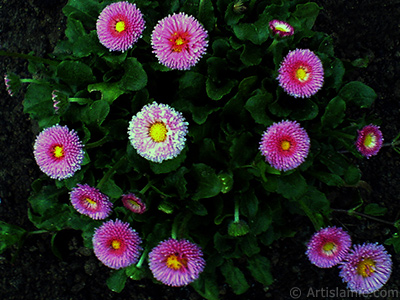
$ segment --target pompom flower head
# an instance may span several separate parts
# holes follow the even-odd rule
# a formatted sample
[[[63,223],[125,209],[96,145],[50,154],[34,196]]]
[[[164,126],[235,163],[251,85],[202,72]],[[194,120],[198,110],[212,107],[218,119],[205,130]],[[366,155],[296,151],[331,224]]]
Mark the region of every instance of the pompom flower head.
[[[207,32],[204,28],[195,18],[184,13],[179,13],[168,16],[158,22],[153,31],[151,41],[153,48],[153,53],[155,53],[160,63],[172,69],[187,70],[196,64],[205,52],[208,45],[207,36]]]
[[[290,36],[294,34],[294,28],[288,23],[283,21],[277,20],[273,20],[269,22],[269,27],[273,33],[274,34],[280,36],[278,37],[283,37]]]
[[[392,268],[392,263],[391,256],[387,252],[383,246],[376,243],[366,243],[362,245],[355,245],[353,249],[349,252],[344,261],[340,265],[341,270],[339,276],[342,277],[343,282],[347,282],[348,288],[360,294],[369,294],[374,292],[381,288],[387,282],[390,277]]]
[[[186,240],[177,240],[171,238],[160,243],[149,253],[149,267],[156,279],[167,285],[177,287],[186,285],[196,280],[205,267],[205,262],[203,258],[201,248],[197,245]]]
[[[78,184],[70,193],[70,199],[72,204],[77,211],[82,214],[86,215],[91,218],[97,220],[101,219],[105,219],[111,213],[111,209],[113,205],[105,194],[101,193],[98,189],[85,184],[84,185]]]
[[[69,130],[67,126],[54,125],[54,126],[44,129],[37,137],[34,146],[34,156],[37,163],[42,172],[43,172],[53,179],[62,180],[73,176],[76,171],[80,169],[83,158],[83,146],[77,134],[74,130]]]
[[[142,33],[145,28],[145,23],[141,11],[133,4],[126,1],[122,1],[113,3],[105,7],[99,16],[96,25],[98,37],[102,44],[111,51],[125,51],[133,46],[142,35]]]
[[[141,214],[145,212],[146,210],[146,206],[142,201],[142,200],[132,193],[128,193],[130,194],[122,195],[122,200],[124,207],[135,213]]]
[[[282,171],[287,171],[295,168],[304,162],[309,152],[310,146],[310,140],[306,131],[300,127],[300,124],[295,121],[282,121],[272,125],[263,133],[259,148],[262,154],[270,165],[276,169]]]
[[[372,156],[376,155],[382,147],[383,139],[382,133],[378,126],[371,124],[364,127],[358,131],[358,136],[355,144],[358,151],[364,156],[368,159]]]
[[[167,105],[154,102],[144,106],[132,119],[129,124],[128,133],[131,144],[141,156],[151,161],[160,163],[165,160],[171,159],[177,156],[181,152],[185,145],[188,124],[185,120],[181,113]]]
[[[341,228],[333,227],[328,227],[322,229],[315,233],[311,239],[308,244],[306,253],[311,263],[321,268],[329,268],[334,266],[340,263],[344,259],[348,252],[351,246],[351,239],[350,235]]]
[[[16,74],[12,73],[10,73],[4,75],[4,81],[7,93],[11,96],[13,96],[19,92],[22,86],[20,78]]]
[[[280,86],[290,95],[294,97],[308,98],[317,93],[322,87],[324,79],[324,72],[321,60],[309,49],[298,49],[289,52],[282,62],[278,71],[279,73],[278,78]]]
[[[111,220],[105,223],[96,229],[92,241],[95,255],[103,264],[110,268],[117,269],[124,268],[136,263],[140,255],[141,248],[140,245],[142,241],[137,232],[129,226],[129,223],[125,223],[117,219],[116,221]]]

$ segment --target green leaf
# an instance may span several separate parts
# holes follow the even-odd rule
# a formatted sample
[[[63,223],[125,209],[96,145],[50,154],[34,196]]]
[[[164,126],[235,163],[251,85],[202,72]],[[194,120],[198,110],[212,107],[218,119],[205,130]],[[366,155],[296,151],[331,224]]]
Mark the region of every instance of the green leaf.
[[[396,253],[399,254],[400,252],[400,238],[398,233],[395,233],[392,238],[387,239],[384,243],[386,245],[392,245]]]
[[[0,221],[0,253],[2,253],[6,248],[11,246],[21,241],[26,233],[26,230],[18,226],[6,223],[7,222]]]
[[[107,280],[106,282],[109,289],[113,291],[114,292],[119,293],[124,289],[127,278],[128,278],[126,274],[124,269],[120,269],[113,272]]]
[[[250,44],[245,44],[242,52],[240,56],[241,61],[247,66],[255,66],[260,64],[262,60],[262,53],[261,48],[255,46]]]
[[[375,216],[384,216],[387,212],[387,208],[379,206],[379,205],[375,203],[371,203],[367,205],[366,205],[364,209],[364,213],[368,215]]]
[[[115,183],[113,179],[110,179],[108,180],[102,184],[101,188],[101,192],[112,198],[116,198],[116,199],[120,198],[123,193],[122,189]]]
[[[302,175],[298,172],[296,172],[289,175],[280,177],[278,181],[278,185],[277,192],[287,199],[294,199],[299,197],[303,195],[307,190],[307,185],[306,181]]]
[[[271,266],[269,261],[266,257],[259,255],[255,255],[257,256],[250,257],[247,259],[248,265],[247,269],[248,268],[255,280],[256,280],[262,284],[262,285],[267,286],[271,285],[273,282],[273,277],[271,273]]]
[[[248,40],[257,45],[260,45],[266,41],[269,37],[269,20],[267,16],[261,14],[259,18],[256,22],[252,23],[241,23],[233,26],[233,30],[237,38],[241,40]]]
[[[213,31],[215,25],[216,19],[214,15],[214,8],[211,0],[200,0],[199,7],[199,12],[198,17],[199,21],[203,24],[207,31],[209,32]]]
[[[93,75],[92,70],[89,66],[82,62],[78,61],[62,61],[57,67],[56,72],[56,76],[58,77],[69,85],[80,86],[87,83],[93,82],[96,79]]]
[[[304,99],[293,108],[293,112],[291,114],[291,118],[292,118],[298,121],[311,120],[315,118],[318,114],[319,110],[317,105],[311,100],[307,98],[308,99]]]
[[[185,147],[182,152],[176,157],[172,159],[163,161],[162,163],[158,163],[150,162],[150,167],[155,174],[158,174],[169,173],[176,170],[185,160],[186,158],[186,152]]]
[[[84,113],[83,115],[84,119],[82,121],[87,124],[96,124],[101,125],[106,118],[110,111],[110,106],[108,102],[104,100],[98,100],[93,102],[90,106],[85,107]]]
[[[75,18],[80,20],[86,24],[84,25],[91,25],[95,23],[99,14],[101,11],[101,6],[104,5],[96,0],[87,0],[83,1],[77,0],[69,0],[67,4],[63,9],[63,13],[69,18]]]
[[[309,3],[302,4],[298,4],[295,11],[292,15],[296,20],[296,24],[295,22],[291,23],[291,25],[297,27],[296,29],[298,28],[311,30],[313,26],[321,8],[315,3],[313,2],[307,2]]]
[[[52,91],[51,87],[46,85],[30,84],[27,89],[23,103],[24,109],[24,113],[30,114],[31,118],[39,121],[40,128],[49,127],[56,124],[59,119],[54,113],[53,103],[51,99],[51,95]]]
[[[124,269],[127,276],[133,280],[140,280],[146,277],[146,273],[144,269],[143,268],[139,268],[134,264]]]
[[[331,128],[335,128],[340,124],[341,124],[345,116],[346,104],[346,102],[340,97],[335,97],[330,101],[326,107],[324,115],[321,118],[321,124],[322,126],[326,126]]]
[[[234,11],[235,3],[234,1],[228,1],[230,2],[227,6],[225,12],[224,18],[227,25],[232,26],[237,24],[245,15],[245,14],[238,13]],[[218,2],[222,2],[223,1],[219,0]]]
[[[228,260],[220,267],[222,273],[226,280],[226,282],[230,285],[236,295],[242,294],[248,290],[250,286],[248,284],[242,271],[233,265],[232,261]]]
[[[244,254],[249,258],[259,253],[260,252],[260,248],[258,245],[258,241],[255,235],[251,234],[247,234],[241,238],[241,241],[240,246]]]
[[[256,123],[266,126],[271,125],[273,122],[270,118],[267,113],[267,105],[272,99],[272,95],[268,93],[263,93],[265,94],[259,94],[252,97],[248,99],[245,105],[245,109],[248,110]]]
[[[198,200],[200,199],[213,197],[220,193],[222,188],[222,184],[218,177],[215,173],[214,169],[202,163],[194,164],[192,170],[194,178],[197,183],[197,187],[195,192],[191,199]]]
[[[138,91],[145,87],[147,84],[148,77],[141,63],[137,59],[133,57],[129,57],[124,63],[125,73],[119,83],[121,89],[124,89],[132,91]]]
[[[111,105],[115,99],[116,100],[120,95],[124,94],[124,92],[120,87],[119,83],[113,83],[103,82],[101,83],[97,83],[88,85],[88,91],[91,92],[97,91],[101,93],[101,100],[107,101]]]
[[[257,150],[255,149],[251,149],[253,150],[248,149],[245,151],[242,150],[247,148],[247,145],[250,145],[252,142],[252,135],[248,132],[247,131],[234,138],[233,137],[232,143],[229,149],[229,151],[231,158],[230,163],[234,166],[240,166],[251,162],[249,161],[252,160],[255,155]]]
[[[370,87],[358,81],[352,81],[345,85],[339,92],[339,96],[347,102],[351,102],[355,104],[361,108],[369,108],[375,100],[377,96],[374,90]]]
[[[65,32],[66,37],[68,38],[71,43],[73,43],[77,41],[80,37],[86,34],[83,26],[81,22],[81,21],[72,18],[68,18],[67,21],[67,26]]]
[[[219,300],[219,288],[217,283],[216,274],[214,273],[207,273],[203,272],[198,279],[194,281],[191,285],[201,296],[208,300]]]
[[[344,175],[344,179],[347,184],[350,185],[357,185],[359,182],[361,178],[361,171],[357,167],[353,165],[349,165],[349,166]]]
[[[189,209],[195,214],[201,216],[206,216],[208,213],[206,208],[204,205],[197,201],[190,201],[189,203],[188,201],[187,208]]]

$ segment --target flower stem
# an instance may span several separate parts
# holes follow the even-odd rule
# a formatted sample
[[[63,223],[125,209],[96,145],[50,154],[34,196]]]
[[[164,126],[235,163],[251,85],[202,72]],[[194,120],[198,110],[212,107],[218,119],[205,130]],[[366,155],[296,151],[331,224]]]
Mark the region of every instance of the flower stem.
[[[104,184],[112,177],[119,167],[120,167],[124,164],[126,159],[126,155],[125,155],[121,157],[121,158],[114,166],[109,169],[97,185],[97,189],[101,189]]]
[[[107,136],[105,136],[99,140],[95,142],[89,143],[85,145],[85,149],[88,149],[98,147],[109,141],[109,137]]]
[[[25,59],[29,60],[50,65],[54,65],[54,66],[59,64],[59,62],[57,61],[52,60],[39,57],[31,55],[19,53],[14,52],[0,51],[0,56],[6,56]]]
[[[143,194],[142,195],[151,187],[152,187],[153,182],[151,181],[149,181],[145,187],[141,190],[140,189],[139,194]]]
[[[239,222],[239,201],[236,197],[235,202],[234,218],[234,222],[237,223]]]
[[[137,264],[136,265],[137,268],[141,268],[142,265],[145,259],[146,258],[149,251],[149,250],[147,247],[142,254]]]
[[[313,225],[316,231],[317,231],[322,227],[323,227],[321,223],[309,208],[300,198],[298,201],[302,209],[306,214],[308,218],[309,218]]]
[[[89,104],[93,102],[93,100],[88,98],[68,98],[69,103],[70,102],[74,102],[80,104],[80,105]]]
[[[383,223],[388,225],[395,226],[395,223],[393,222],[387,221],[362,213],[358,212],[354,210],[336,209],[332,209],[333,212],[345,213],[349,215],[350,216],[355,215],[373,220],[379,222]]]

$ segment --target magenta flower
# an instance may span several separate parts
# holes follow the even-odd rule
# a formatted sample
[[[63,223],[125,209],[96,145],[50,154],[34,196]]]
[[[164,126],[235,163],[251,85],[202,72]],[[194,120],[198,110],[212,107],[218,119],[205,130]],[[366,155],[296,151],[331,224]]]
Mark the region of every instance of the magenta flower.
[[[300,127],[300,124],[295,121],[281,121],[270,126],[263,134],[259,148],[261,152],[265,157],[266,161],[273,167],[278,170],[288,171],[297,167],[304,162],[309,152],[310,146],[310,140],[306,131]]]
[[[103,264],[110,268],[117,269],[124,268],[136,263],[140,255],[141,248],[140,245],[142,241],[137,232],[129,226],[129,223],[125,223],[117,219],[115,222],[112,220],[106,222],[96,229],[92,241],[95,255]]]
[[[149,267],[155,278],[165,284],[171,286],[179,287],[180,286],[184,286],[196,280],[205,267],[205,262],[203,258],[201,248],[197,245],[186,240],[176,240],[171,238],[159,243],[149,254]]]
[[[132,145],[141,156],[151,161],[160,163],[165,160],[171,159],[179,155],[185,145],[187,130],[187,123],[181,113],[165,104],[158,104],[155,101],[151,104],[145,105],[140,112],[135,115],[130,122],[128,130],[129,139]]]
[[[381,288],[388,280],[390,278],[392,267],[391,255],[387,253],[384,247],[381,245],[370,243],[365,243],[362,245],[355,245],[353,249],[349,252],[345,259],[339,266],[341,270],[339,276],[342,277],[343,282],[347,282],[348,288],[360,294],[369,294],[374,292]]]
[[[290,36],[294,34],[294,28],[288,23],[283,21],[277,20],[273,20],[269,22],[269,27],[273,33],[274,34],[278,35],[279,37],[283,37]]]
[[[364,127],[358,131],[358,136],[355,144],[358,151],[364,156],[368,159],[372,156],[377,154],[381,148],[383,143],[383,138],[382,133],[378,126],[371,124]]]
[[[113,204],[110,201],[108,197],[97,189],[86,184],[82,185],[77,183],[77,187],[73,188],[70,194],[70,199],[73,206],[79,213],[86,215],[91,218],[97,220],[104,219],[110,215]]]
[[[278,69],[279,74],[277,78],[279,81],[280,85],[288,94],[297,98],[297,97],[308,98],[317,93],[322,87],[324,79],[324,72],[321,60],[313,52],[308,49],[297,49],[293,51],[290,51],[281,64],[279,70]]]
[[[160,63],[172,69],[187,70],[196,64],[205,52],[208,45],[207,36],[207,32],[204,28],[195,18],[184,13],[179,13],[168,16],[158,22],[153,31],[151,41],[153,48],[153,53],[155,53]]]
[[[322,229],[315,233],[311,239],[308,244],[306,253],[311,263],[321,268],[330,268],[340,263],[344,259],[348,252],[351,246],[351,239],[350,235],[341,228],[333,227],[328,227]]]
[[[10,74],[4,74],[4,81],[7,93],[12,97],[13,96],[18,93],[21,88],[22,85],[19,76],[13,73],[8,73]]]
[[[105,7],[99,16],[96,25],[98,37],[102,44],[111,51],[124,51],[132,47],[142,35],[142,33],[145,28],[145,22],[142,14],[135,4],[125,1],[113,3]]]
[[[53,179],[62,180],[73,176],[76,171],[80,169],[83,158],[83,146],[77,134],[74,130],[69,130],[67,126],[54,125],[54,126],[44,129],[37,137],[34,146],[34,156],[37,163],[42,172],[43,172]]]
[[[146,206],[142,201],[142,200],[132,193],[128,193],[130,194],[122,195],[122,200],[124,207],[135,213],[141,214],[145,212],[146,210]]]

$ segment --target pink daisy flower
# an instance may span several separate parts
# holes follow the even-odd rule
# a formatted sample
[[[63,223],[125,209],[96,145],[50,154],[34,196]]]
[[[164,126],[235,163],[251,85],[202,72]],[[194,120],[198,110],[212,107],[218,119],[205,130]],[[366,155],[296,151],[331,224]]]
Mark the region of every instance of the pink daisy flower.
[[[281,64],[279,70],[278,69],[279,74],[277,78],[279,81],[280,85],[288,94],[297,98],[297,97],[308,98],[317,93],[322,87],[324,79],[324,72],[321,60],[309,49],[297,49],[293,51],[290,51]]]
[[[166,285],[178,287],[187,285],[197,279],[199,275],[203,270],[205,266],[205,262],[203,258],[201,248],[197,245],[186,240],[176,240],[171,238],[159,243],[149,254],[149,267],[155,278]]]
[[[122,200],[124,207],[135,213],[141,214],[145,212],[146,211],[146,207],[145,205],[140,198],[138,198],[135,194],[131,193],[122,195]]]
[[[103,9],[98,18],[96,25],[98,37],[102,44],[111,51],[124,51],[132,47],[142,35],[142,33],[145,28],[145,23],[141,11],[133,4],[125,1],[110,4]]]
[[[91,218],[97,220],[104,219],[110,215],[113,204],[110,201],[108,197],[97,189],[86,184],[82,185],[77,183],[77,187],[73,188],[70,194],[70,199],[73,206],[78,212]]]
[[[358,136],[355,144],[358,151],[364,156],[368,159],[372,156],[376,155],[382,147],[383,139],[382,133],[378,126],[371,124],[364,127],[358,131]]]
[[[195,18],[184,13],[181,13],[168,16],[158,22],[153,31],[151,41],[153,48],[153,53],[155,53],[160,63],[172,69],[187,70],[196,64],[205,52],[208,45],[207,36],[207,32],[204,28]]]
[[[309,152],[310,146],[310,140],[306,131],[300,127],[300,124],[295,121],[282,121],[272,125],[263,133],[259,148],[261,152],[265,157],[266,161],[273,167],[278,170],[288,171],[297,167],[304,162]]]
[[[137,232],[129,226],[129,223],[125,223],[117,219],[115,222],[111,220],[102,224],[99,228],[96,229],[92,241],[95,255],[103,264],[110,268],[115,269],[124,268],[136,263],[140,255],[141,248],[140,245],[142,241]]]
[[[160,163],[165,160],[171,159],[179,155],[185,145],[188,124],[185,120],[181,113],[165,104],[154,103],[146,105],[132,119],[129,124],[128,133],[131,144],[141,156],[151,161]]]
[[[376,243],[365,243],[362,245],[355,245],[353,250],[351,250],[339,267],[341,270],[339,276],[342,277],[343,282],[347,282],[348,288],[360,294],[369,294],[374,292],[381,288],[387,282],[390,277],[392,269],[392,264],[391,255],[387,253],[387,252],[383,246]]]
[[[279,35],[279,37],[283,37],[290,36],[294,34],[294,28],[288,23],[283,21],[277,20],[273,20],[269,22],[269,27],[273,33],[274,34]]]
[[[338,264],[344,259],[348,252],[351,246],[351,239],[350,235],[341,228],[333,227],[328,227],[322,229],[315,233],[311,239],[308,244],[306,253],[311,263],[321,268],[330,268]]]
[[[34,146],[34,155],[36,162],[41,170],[43,172],[53,179],[62,180],[73,176],[76,171],[80,169],[83,158],[83,146],[77,134],[74,130],[69,130],[67,126],[54,125],[54,126],[44,129],[37,137]]]

